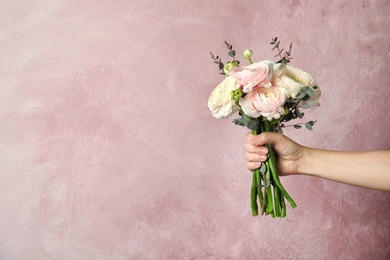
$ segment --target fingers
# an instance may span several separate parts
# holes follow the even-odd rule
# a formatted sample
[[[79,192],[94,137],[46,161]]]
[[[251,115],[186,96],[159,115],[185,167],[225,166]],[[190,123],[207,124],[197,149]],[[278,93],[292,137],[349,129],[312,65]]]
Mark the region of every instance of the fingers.
[[[250,133],[248,134],[247,134],[245,138],[246,140],[245,149],[247,152],[245,156],[245,158],[248,162],[247,164],[247,168],[251,171],[255,170],[261,166],[261,162],[263,162],[268,159],[267,158],[268,150],[266,147],[262,146],[256,146],[252,144],[252,140],[257,137]]]
[[[260,168],[261,164],[261,162],[248,162],[247,165],[247,169],[251,171],[255,170],[256,169]]]
[[[267,160],[267,154],[262,154],[250,153],[246,153],[245,158],[248,162],[262,162]]]
[[[255,146],[261,146],[267,144],[271,144],[275,145],[280,142],[281,142],[284,136],[278,133],[268,132],[264,132],[259,135],[255,136],[256,135],[248,136],[248,134],[246,138],[247,142],[248,142]]]

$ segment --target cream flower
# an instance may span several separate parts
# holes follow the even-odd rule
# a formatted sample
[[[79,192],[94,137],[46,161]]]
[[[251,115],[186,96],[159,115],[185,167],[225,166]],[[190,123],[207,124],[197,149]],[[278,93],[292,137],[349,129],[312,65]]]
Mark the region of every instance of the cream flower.
[[[275,85],[283,88],[286,90],[288,97],[295,98],[300,92],[301,88],[307,86],[312,87],[316,84],[314,79],[306,72],[301,69],[289,65],[281,64],[275,64],[274,83]]]
[[[264,116],[270,121],[273,119],[277,119],[285,113],[283,106],[287,99],[286,93],[283,89],[279,87],[272,86],[267,88],[257,88],[252,92],[247,94],[244,98],[240,99],[239,103],[241,107],[245,114],[253,118],[256,118],[260,116]]]
[[[231,92],[241,86],[236,82],[234,78],[227,76],[212,92],[209,98],[208,102],[208,106],[213,116],[219,119],[222,118],[226,118],[230,116],[239,110],[239,108],[231,98]]]

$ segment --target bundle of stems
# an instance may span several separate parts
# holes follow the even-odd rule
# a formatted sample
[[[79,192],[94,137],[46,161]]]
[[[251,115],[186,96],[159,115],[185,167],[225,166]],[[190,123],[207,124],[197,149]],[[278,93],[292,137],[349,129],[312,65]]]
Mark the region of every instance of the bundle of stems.
[[[276,161],[276,155],[273,146],[267,143],[268,152],[268,158],[261,166],[261,167],[253,171],[253,175],[251,191],[251,207],[253,216],[257,216],[259,213],[259,205],[261,210],[260,213],[274,217],[284,218],[286,215],[286,207],[285,198],[294,209],[297,205],[288,193],[281,183],[278,175]],[[273,132],[271,122],[264,118],[264,120],[256,120],[257,130],[252,130],[253,135],[257,135],[263,132]]]

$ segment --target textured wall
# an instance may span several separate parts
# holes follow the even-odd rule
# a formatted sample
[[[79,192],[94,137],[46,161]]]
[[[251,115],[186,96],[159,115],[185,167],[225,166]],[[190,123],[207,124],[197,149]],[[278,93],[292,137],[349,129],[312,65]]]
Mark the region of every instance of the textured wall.
[[[255,60],[270,59],[274,55],[269,44],[271,37],[278,36],[285,45],[294,41],[293,64],[310,72],[323,88],[322,106],[307,116],[319,120],[313,132],[290,130],[285,133],[302,144],[320,148],[346,150],[390,149],[389,118],[390,4],[387,0],[335,1],[258,1],[132,0],[126,1],[2,0],[0,7],[0,259],[390,259],[390,194],[331,182],[304,176],[284,177],[282,181],[299,206],[295,209],[288,208],[287,218],[281,220],[251,216],[249,202],[251,175],[245,168],[243,138],[247,130],[233,126],[229,120],[216,120],[211,117],[206,105],[209,94],[222,79],[209,56],[209,51],[225,56],[224,40],[230,41],[240,54],[246,48],[253,48]]]

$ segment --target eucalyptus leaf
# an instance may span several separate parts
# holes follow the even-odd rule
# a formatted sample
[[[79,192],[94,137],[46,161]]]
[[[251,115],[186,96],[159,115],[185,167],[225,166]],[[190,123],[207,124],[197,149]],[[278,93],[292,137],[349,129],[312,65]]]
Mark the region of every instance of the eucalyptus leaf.
[[[236,125],[245,126],[247,126],[248,122],[248,121],[243,118],[238,118],[236,120],[235,118],[232,122]]]
[[[310,95],[306,95],[302,98],[303,101],[307,101],[312,97]]]
[[[270,186],[270,179],[268,178],[266,178],[265,182],[265,186],[268,187]]]
[[[306,122],[305,125],[307,129],[311,131],[312,129],[313,131],[313,129],[312,125],[308,122]]]
[[[310,105],[308,104],[304,104],[300,107],[303,109],[309,109],[310,107]]]
[[[300,129],[302,126],[298,124],[297,124],[295,125],[294,126],[295,129]]]
[[[302,93],[306,94],[310,89],[310,87],[306,86],[300,89],[301,94]]]
[[[303,118],[304,114],[305,113],[301,113],[299,109],[297,107],[294,111],[295,115],[299,118]]]
[[[264,174],[266,172],[267,168],[265,164],[266,163],[262,163],[260,168],[259,169],[260,173]]]
[[[247,123],[247,127],[252,130],[257,130],[258,127],[256,121],[250,121]]]
[[[236,54],[235,50],[233,50],[228,53],[230,57],[234,57]]]
[[[296,99],[297,100],[298,98],[298,100],[303,98],[305,95],[305,93],[301,92],[296,96],[295,100]]]

